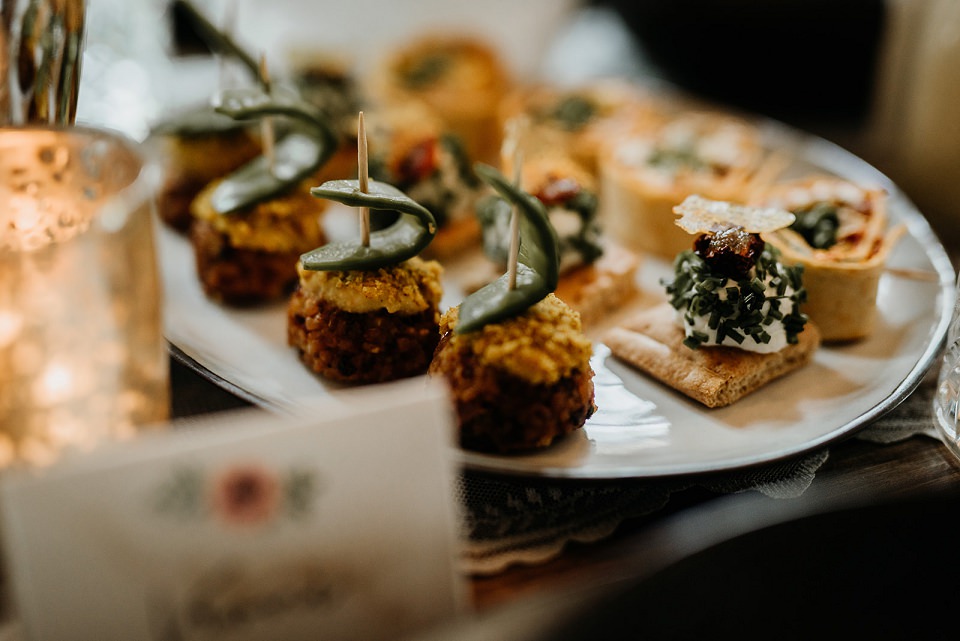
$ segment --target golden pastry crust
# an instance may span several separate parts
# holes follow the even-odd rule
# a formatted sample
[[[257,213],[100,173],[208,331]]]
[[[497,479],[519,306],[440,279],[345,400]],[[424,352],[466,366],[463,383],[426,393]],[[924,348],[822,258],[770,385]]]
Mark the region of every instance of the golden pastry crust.
[[[525,191],[534,195],[541,194],[545,188],[559,180],[569,180],[576,184],[577,188],[595,193],[597,188],[596,179],[583,165],[571,156],[567,155],[560,149],[548,149],[544,148],[538,152],[525,154],[521,174],[521,185]],[[504,156],[501,161],[504,174],[508,176],[513,176],[513,159]]]
[[[729,347],[705,347],[691,349],[684,345],[684,331],[676,322],[676,311],[667,302],[643,311],[605,334],[604,341],[614,355],[663,383],[710,408],[728,406],[772,381],[809,363],[821,341],[816,325],[808,321],[799,337],[799,341],[777,352],[762,354]]]
[[[599,324],[609,315],[631,301],[638,293],[636,275],[641,259],[633,252],[607,240],[604,244],[604,254],[594,263],[579,266],[561,275],[555,294],[579,313],[584,327],[589,329]]]
[[[433,33],[425,35],[392,52],[372,75],[370,91],[374,98],[386,105],[415,101],[426,105],[454,132],[460,136],[472,158],[489,161],[496,157],[500,136],[497,108],[510,85],[509,74],[495,50],[485,42],[472,36]]]
[[[434,238],[422,254],[427,258],[443,260],[455,257],[465,250],[477,247],[482,232],[479,221],[472,215],[460,217],[447,223],[438,229]]]
[[[525,131],[523,144],[525,152],[548,148],[567,154],[593,176],[597,175],[600,155],[612,139],[623,135],[624,131],[648,128],[663,117],[659,103],[633,83],[611,78],[597,80],[574,87],[562,88],[541,84],[515,88],[500,102],[499,113],[502,128],[506,131],[520,125]],[[505,164],[513,159],[503,158]],[[504,163],[505,173],[509,174]]]
[[[636,273],[642,259],[637,254],[605,238],[602,242],[605,253],[594,263],[576,266],[561,274],[554,294],[579,314],[583,328],[588,332],[602,324],[608,317],[632,302],[639,293]],[[467,293],[473,293],[502,275],[503,271],[491,263],[472,271],[461,281]]]
[[[691,237],[676,225],[673,208],[690,195],[699,195],[712,200],[746,203],[760,189],[768,184],[780,170],[780,163],[769,159],[761,143],[759,130],[749,123],[731,116],[704,112],[693,112],[679,115],[660,126],[623,139],[608,147],[600,163],[600,218],[608,234],[632,249],[671,259],[679,252],[691,247]]]
[[[379,159],[394,174],[398,173],[397,169],[404,161],[412,150],[425,142],[439,138],[444,131],[444,122],[430,108],[420,102],[403,102],[366,111],[364,120],[367,124],[368,146],[370,155]]]

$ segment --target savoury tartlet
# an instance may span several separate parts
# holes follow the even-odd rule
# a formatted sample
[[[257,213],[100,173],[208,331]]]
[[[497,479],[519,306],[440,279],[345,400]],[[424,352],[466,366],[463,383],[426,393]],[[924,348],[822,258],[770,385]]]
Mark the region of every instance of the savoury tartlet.
[[[337,147],[335,152],[312,178],[318,184],[334,179],[355,175],[357,166],[356,117],[363,99],[360,88],[360,83],[353,71],[351,60],[326,53],[319,53],[313,50],[305,51],[297,49],[293,51],[288,62],[291,68],[292,80],[302,98],[323,113],[337,138]]]
[[[425,251],[427,256],[443,260],[479,244],[480,229],[474,215],[475,205],[481,193],[481,183],[473,173],[463,142],[458,134],[446,128],[443,122],[429,111],[416,104],[408,103],[373,113],[372,120],[377,124],[370,130],[370,174],[372,178],[394,186],[430,211],[437,224],[436,236]]]
[[[673,208],[691,194],[717,200],[744,203],[763,185],[767,184],[778,167],[775,163],[769,163],[757,127],[732,116],[703,112],[688,112],[674,116],[661,125],[626,136],[607,147],[600,163],[600,217],[609,234],[633,249],[669,259],[689,246],[689,237],[674,224]]]
[[[522,187],[538,199],[544,206],[549,220],[557,235],[559,256],[559,280],[554,293],[577,311],[584,326],[590,328],[614,311],[629,302],[637,293],[636,273],[640,260],[638,256],[603,233],[597,218],[596,182],[590,172],[574,159],[556,151],[552,153],[540,153],[523,161],[520,176]],[[486,255],[500,266],[506,265],[509,240],[511,210],[498,196],[489,195],[478,204],[477,216],[483,230],[483,244]]]
[[[663,117],[658,102],[635,84],[616,79],[601,79],[570,87],[559,87],[542,84],[515,88],[502,101],[499,110],[502,126],[506,129],[519,118],[524,119],[529,130],[525,137],[536,147],[551,147],[575,160],[595,177],[599,172],[599,160],[607,146],[627,131],[643,129],[651,126]],[[505,174],[510,175],[508,167],[504,165]]]
[[[385,108],[413,101],[426,106],[442,120],[446,128],[462,140],[470,160],[494,160],[501,142],[497,108],[512,83],[507,68],[494,48],[479,37],[454,34],[428,33],[391,50],[370,76],[369,91],[372,99]]]

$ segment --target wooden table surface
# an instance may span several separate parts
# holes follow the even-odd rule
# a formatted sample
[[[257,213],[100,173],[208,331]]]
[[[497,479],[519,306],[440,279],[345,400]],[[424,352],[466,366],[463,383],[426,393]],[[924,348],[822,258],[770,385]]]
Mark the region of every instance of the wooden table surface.
[[[524,600],[601,586],[643,576],[706,545],[768,523],[785,520],[794,516],[864,501],[883,500],[944,492],[960,492],[960,464],[939,441],[920,435],[895,444],[878,444],[851,438],[830,445],[828,461],[818,470],[812,485],[797,499],[773,499],[754,491],[738,495],[719,495],[700,488],[675,494],[665,508],[649,516],[625,521],[611,537],[593,544],[572,544],[556,559],[532,566],[515,566],[493,576],[470,577],[469,584],[476,609],[481,613]],[[177,418],[247,406],[246,402],[219,388],[179,362],[171,360],[172,414]],[[705,520],[709,525],[696,527],[697,537],[691,539],[680,524]],[[685,544],[678,543],[678,532]]]
[[[612,537],[597,543],[571,546],[558,558],[542,565],[512,568],[496,576],[475,578],[471,581],[475,605],[482,610],[505,604],[526,596],[572,590],[582,586],[615,582],[649,574],[666,563],[695,550],[672,550],[673,542],[655,534],[665,520],[694,519],[730,497],[708,494],[705,490],[674,499],[664,510],[648,518],[625,522]],[[738,510],[761,510],[780,511],[784,502],[796,502],[782,518],[824,509],[829,505],[855,503],[872,496],[886,500],[942,491],[960,491],[960,465],[942,444],[932,439],[918,437],[890,445],[880,445],[858,440],[849,440],[831,447],[829,459],[817,473],[812,485],[800,499],[773,499],[754,492],[735,498]],[[728,534],[738,534],[753,526],[742,522]],[[718,531],[706,543],[716,542],[726,535]]]

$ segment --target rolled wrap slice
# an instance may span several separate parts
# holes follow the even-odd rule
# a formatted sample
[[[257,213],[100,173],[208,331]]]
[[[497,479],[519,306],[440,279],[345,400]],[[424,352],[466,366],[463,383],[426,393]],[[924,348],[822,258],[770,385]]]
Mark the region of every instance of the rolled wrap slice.
[[[879,281],[891,251],[906,229],[901,225],[889,226],[886,208],[886,193],[881,189],[857,185],[844,179],[828,176],[815,176],[782,183],[772,186],[759,200],[762,204],[781,207],[797,214],[799,222],[792,227],[764,235],[765,240],[780,250],[785,263],[802,265],[808,298],[805,310],[820,328],[824,341],[837,342],[863,339],[872,333],[876,324]]]

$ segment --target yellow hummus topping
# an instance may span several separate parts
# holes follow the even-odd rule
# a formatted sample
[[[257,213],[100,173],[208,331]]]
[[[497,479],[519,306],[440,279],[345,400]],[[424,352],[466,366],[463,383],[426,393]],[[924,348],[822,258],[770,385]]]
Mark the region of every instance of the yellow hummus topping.
[[[232,247],[273,252],[302,252],[324,243],[325,239],[320,222],[320,218],[327,205],[326,201],[317,198],[310,194],[309,185],[305,182],[278,198],[261,201],[246,209],[228,214],[222,214],[214,211],[209,198],[220,181],[214,181],[198,195],[191,207],[191,212],[196,218],[207,221],[218,231],[229,236]]]
[[[301,289],[310,295],[333,304],[347,312],[356,313],[368,313],[383,309],[390,313],[397,313],[407,315],[418,313],[438,305],[442,295],[441,275],[443,270],[439,263],[415,257],[399,264],[374,270],[354,271],[317,271],[304,269],[298,264]]]
[[[464,334],[450,334],[448,338],[455,349],[470,349],[480,365],[499,368],[514,376],[535,384],[551,384],[564,377],[588,361],[592,353],[592,344],[583,333],[579,314],[553,294],[549,295],[522,314],[499,323],[485,325],[480,330]],[[458,318],[458,308],[449,309],[440,319],[440,334],[445,334],[456,326]]]

